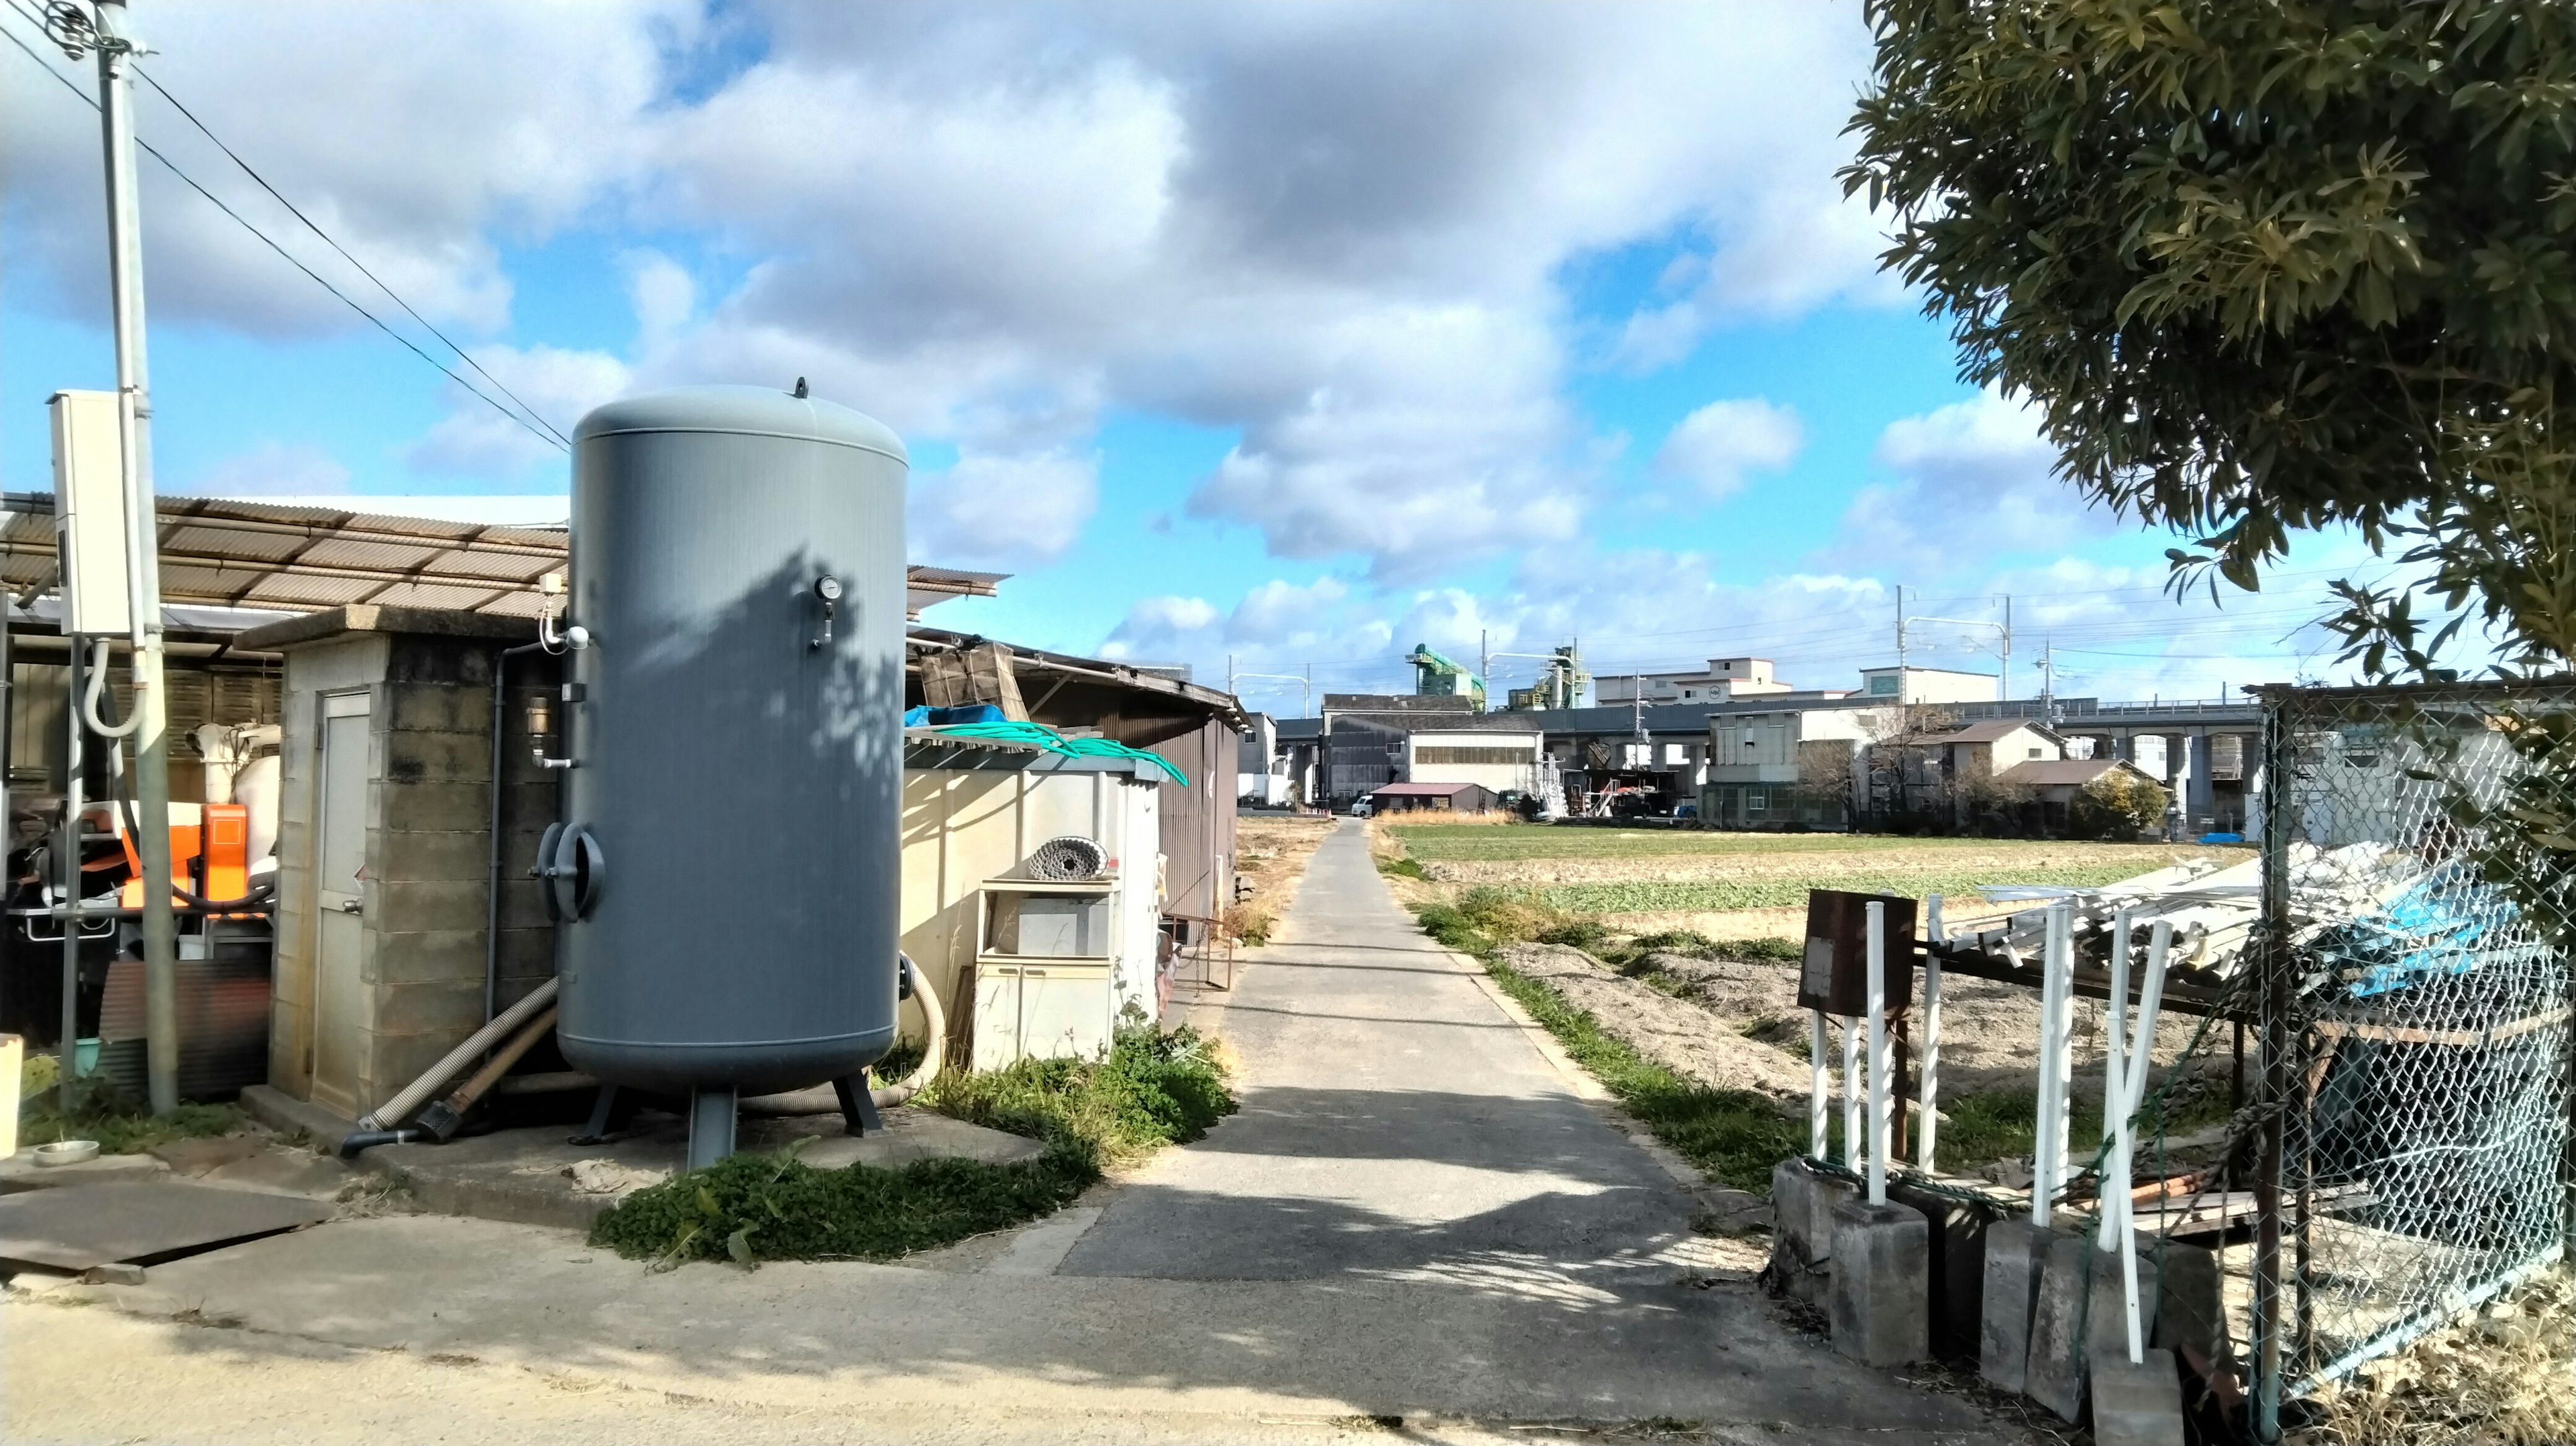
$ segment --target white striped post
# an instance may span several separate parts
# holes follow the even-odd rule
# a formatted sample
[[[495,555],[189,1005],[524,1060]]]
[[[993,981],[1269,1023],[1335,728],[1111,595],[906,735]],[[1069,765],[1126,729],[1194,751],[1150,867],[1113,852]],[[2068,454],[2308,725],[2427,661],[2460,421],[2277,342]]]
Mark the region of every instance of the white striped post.
[[[1918,1168],[1927,1175],[1935,1170],[1938,1083],[1940,1066],[1942,965],[1936,949],[1946,942],[1942,896],[1934,893],[1927,901],[1927,947],[1923,981],[1923,1011],[1920,1065]]]
[[[1885,904],[1873,900],[1865,905],[1866,927],[1867,1008],[1866,1023],[1869,1060],[1869,1111],[1870,1133],[1868,1163],[1869,1203],[1874,1206],[1887,1204],[1886,1188],[1891,1142],[1891,1064],[1886,1026]]]
[[[1830,1082],[1829,1077],[1829,1037],[1826,1013],[1821,1009],[1811,1010],[1811,1104],[1810,1119],[1811,1129],[1810,1158],[1819,1163],[1829,1161]]]

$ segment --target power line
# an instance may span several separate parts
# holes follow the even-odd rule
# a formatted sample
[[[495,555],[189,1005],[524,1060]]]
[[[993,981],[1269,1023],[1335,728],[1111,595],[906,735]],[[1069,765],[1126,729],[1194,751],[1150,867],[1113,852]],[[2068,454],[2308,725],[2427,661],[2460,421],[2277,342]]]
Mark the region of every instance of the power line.
[[[133,71],[252,180],[476,372],[514,402],[561,446],[569,447],[569,439],[530,404],[516,394],[438,328],[263,177],[152,76],[136,65]]]
[[[139,135],[135,143],[195,192],[340,301],[412,353],[514,423],[558,450],[570,451],[567,443],[528,421],[476,387],[333,285],[202,185]],[[62,74],[12,31],[0,30],[19,50],[95,112],[99,102]],[[16,0],[9,0],[12,11],[36,24],[40,34],[45,32],[40,18],[31,16]]]

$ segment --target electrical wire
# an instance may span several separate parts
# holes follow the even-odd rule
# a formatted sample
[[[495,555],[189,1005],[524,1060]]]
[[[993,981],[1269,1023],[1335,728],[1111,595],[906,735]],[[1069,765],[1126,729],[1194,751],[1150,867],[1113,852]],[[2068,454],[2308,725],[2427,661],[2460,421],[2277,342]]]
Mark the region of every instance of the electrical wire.
[[[268,181],[160,83],[137,65],[132,70],[240,169],[247,176],[456,355],[511,401],[563,446],[569,447],[569,437],[474,359],[471,354],[446,335]]]
[[[556,449],[569,452],[568,443],[531,423],[479,389],[339,289],[196,180],[139,135],[134,143],[190,188],[361,317],[494,410]],[[0,30],[20,51],[95,112],[100,103],[59,71],[12,31]],[[10,0],[10,9],[37,25],[40,34],[44,33],[41,19],[30,15],[16,0]]]

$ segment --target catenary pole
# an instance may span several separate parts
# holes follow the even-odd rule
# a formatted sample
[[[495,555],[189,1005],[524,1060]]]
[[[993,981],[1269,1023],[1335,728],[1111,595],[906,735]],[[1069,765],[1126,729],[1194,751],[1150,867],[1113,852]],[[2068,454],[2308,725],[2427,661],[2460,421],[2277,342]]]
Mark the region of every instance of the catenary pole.
[[[122,488],[126,515],[134,751],[139,838],[135,841],[145,885],[141,892],[148,1095],[156,1115],[177,1109],[179,1052],[174,920],[171,912],[167,709],[157,561],[157,522],[150,458],[150,406],[130,70],[135,50],[125,0],[96,0],[95,16],[106,179],[110,283],[122,449]]]

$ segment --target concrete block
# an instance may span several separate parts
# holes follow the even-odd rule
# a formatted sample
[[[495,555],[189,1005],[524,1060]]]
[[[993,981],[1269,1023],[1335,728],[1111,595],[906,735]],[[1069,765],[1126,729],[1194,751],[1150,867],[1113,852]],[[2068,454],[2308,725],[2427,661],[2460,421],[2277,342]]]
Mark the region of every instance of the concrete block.
[[[409,731],[378,735],[384,763],[379,777],[390,784],[405,785],[423,782],[485,782],[490,778],[489,735],[450,732]]]
[[[2113,1353],[2125,1359],[2127,1352],[2126,1304],[2123,1271],[2118,1253],[2097,1251],[2090,1267],[2090,1301],[2086,1312],[2085,1333],[2087,1357],[2095,1358]],[[2155,1258],[2142,1242],[2138,1268],[2142,1345],[2153,1345],[2158,1297],[2158,1276]]]
[[[2142,1236],[2138,1245],[2143,1259],[2156,1262],[2159,1287],[2151,1345],[2179,1352],[2186,1347],[2214,1362],[2233,1363],[2234,1357],[2227,1316],[2223,1304],[2223,1274],[2218,1254],[2207,1248],[2169,1241],[2159,1244],[2154,1238]]]
[[[2095,1357],[2092,1363],[2093,1435],[2096,1446],[2183,1446],[2186,1439],[2182,1394],[2171,1351],[2147,1349],[2142,1362],[2132,1364],[2124,1349]]]
[[[368,877],[385,881],[482,882],[489,878],[489,833],[478,829],[437,831],[378,831],[371,836],[367,853]]]
[[[1838,1205],[1856,1198],[1856,1184],[1844,1178],[1818,1170],[1807,1159],[1789,1159],[1775,1166],[1773,1182],[1773,1274],[1791,1295],[1812,1305],[1826,1300],[1833,1235],[1833,1210]]]
[[[365,886],[366,917],[374,930],[386,933],[479,929],[485,921],[487,905],[486,885],[480,876],[470,881],[368,880]],[[542,906],[535,897],[535,881],[526,881],[530,903],[538,908],[538,918],[529,923],[543,922]],[[509,888],[504,886],[505,924],[514,901]]]
[[[477,968],[471,978],[408,984],[382,984],[373,989],[371,1032],[378,1036],[405,1036],[432,1033],[453,1035],[451,1045],[483,1025],[481,970]]]
[[[2088,1317],[2090,1313],[2093,1265],[2099,1254],[2089,1233],[2058,1233],[2050,1240],[2033,1313],[2023,1393],[2070,1423],[2080,1418],[2084,1403]]]
[[[1876,1367],[1890,1367],[1924,1359],[1929,1355],[1929,1223],[1920,1211],[1893,1203],[1878,1206],[1855,1199],[1835,1206],[1833,1215],[1830,1328],[1836,1352]]]
[[[404,681],[389,683],[384,691],[387,707],[386,728],[399,731],[427,731],[478,734],[489,739],[491,693],[488,686],[468,686],[444,682],[430,683]]]
[[[1930,1343],[1933,1356],[1946,1360],[1974,1359],[1980,1354],[1985,1236],[1996,1213],[1993,1209],[1892,1180],[1888,1187],[1889,1200],[1919,1210],[1929,1221]]]
[[[479,984],[485,972],[484,932],[478,928],[429,931],[378,932],[368,960],[363,982],[377,984],[448,983],[469,979]]]
[[[1981,1378],[1997,1389],[2017,1394],[2024,1391],[2034,1311],[2049,1248],[2057,1233],[2022,1219],[2006,1219],[1988,1226],[1983,1239],[1983,1268],[1978,1352]]]

